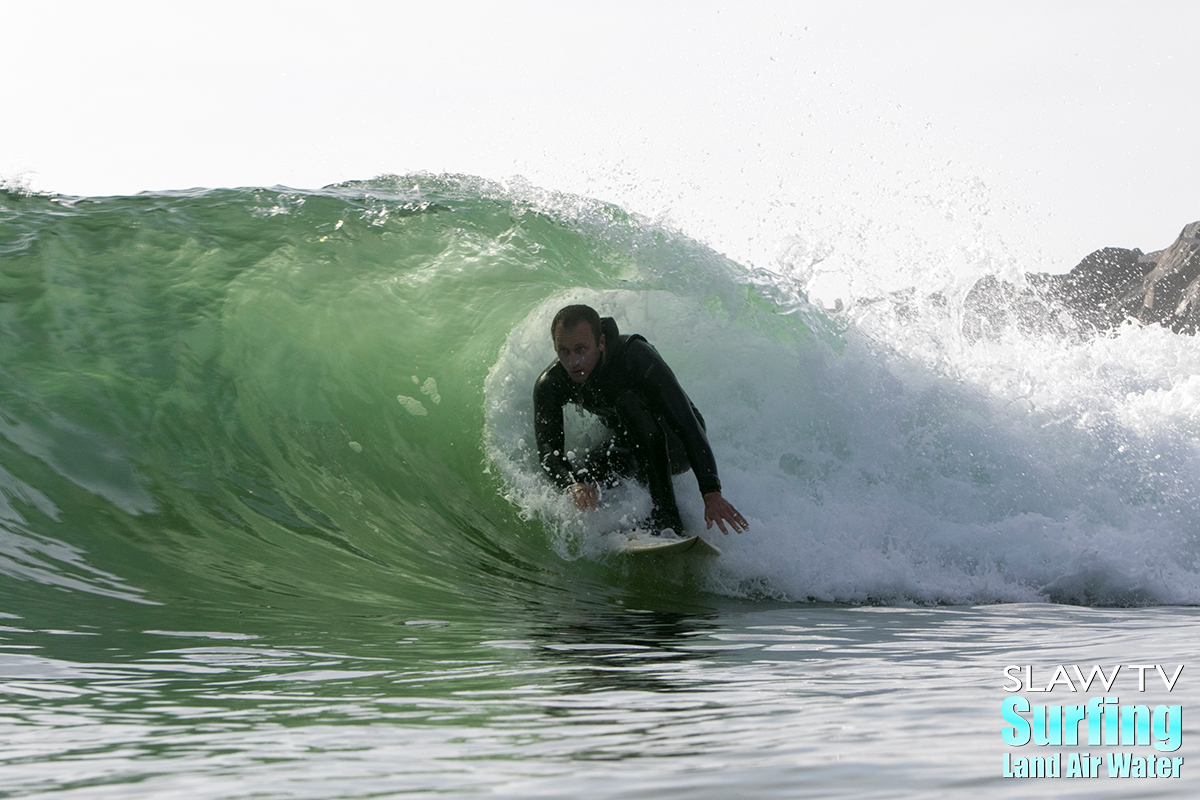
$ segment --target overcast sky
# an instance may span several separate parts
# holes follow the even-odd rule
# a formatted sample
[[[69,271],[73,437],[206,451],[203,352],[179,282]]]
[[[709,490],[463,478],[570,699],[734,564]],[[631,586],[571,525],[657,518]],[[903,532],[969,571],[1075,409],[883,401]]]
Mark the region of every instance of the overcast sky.
[[[986,185],[987,210],[1063,265],[1104,244],[1159,249],[1200,214],[1197,160],[1200,2],[845,2],[841,3],[569,2],[40,2],[0,0],[7,66],[0,140],[0,177],[43,191],[91,195],[209,186],[280,185],[307,188],[386,173],[448,171],[504,179],[518,174],[543,187],[595,195],[674,222],[702,237],[738,254],[738,237],[778,237],[780,206],[797,216],[861,204],[865,215],[888,215],[897,207],[872,196],[926,194],[950,203],[973,178]]]

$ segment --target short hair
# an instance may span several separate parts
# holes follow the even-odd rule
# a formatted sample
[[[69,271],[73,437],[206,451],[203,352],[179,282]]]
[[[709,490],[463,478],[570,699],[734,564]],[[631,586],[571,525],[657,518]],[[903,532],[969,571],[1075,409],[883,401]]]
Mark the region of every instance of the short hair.
[[[557,312],[551,324],[551,336],[553,341],[559,331],[565,329],[573,329],[581,323],[586,322],[592,331],[595,341],[599,343],[601,332],[601,326],[599,314],[592,308],[586,305],[568,305]]]

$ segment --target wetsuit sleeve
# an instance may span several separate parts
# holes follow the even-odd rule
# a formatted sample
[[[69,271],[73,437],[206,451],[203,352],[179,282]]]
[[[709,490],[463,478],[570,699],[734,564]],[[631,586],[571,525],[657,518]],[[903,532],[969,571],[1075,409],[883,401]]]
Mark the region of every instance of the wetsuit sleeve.
[[[567,392],[553,373],[556,363],[543,372],[536,382],[534,390],[534,423],[539,462],[544,470],[560,489],[564,489],[580,481],[564,454],[565,440],[562,409],[568,400]]]
[[[721,490],[715,459],[704,428],[699,419],[696,410],[669,367],[655,349],[644,340],[630,341],[627,351],[627,363],[641,385],[642,389],[663,414],[669,426],[681,440],[702,494]]]

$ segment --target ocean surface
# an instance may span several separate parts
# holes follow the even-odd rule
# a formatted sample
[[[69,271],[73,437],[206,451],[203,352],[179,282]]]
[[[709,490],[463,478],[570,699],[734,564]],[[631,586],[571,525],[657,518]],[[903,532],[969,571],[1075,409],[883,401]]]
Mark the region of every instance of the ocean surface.
[[[937,243],[880,259],[863,231],[788,237],[771,267],[741,265],[672,226],[597,200],[464,176],[415,174],[299,191],[280,188],[212,189],[89,199],[0,190],[0,798],[365,798],[410,796],[679,798],[924,797],[1195,797],[1200,759],[1192,716],[1200,700],[1200,352],[1200,341],[1148,326],[1097,335],[1061,314],[1054,331],[992,330],[982,339],[963,337],[963,297],[976,276],[1019,269],[991,244],[930,257]],[[741,537],[704,533],[725,551],[719,558],[620,559],[601,546],[605,535],[648,511],[648,495],[634,484],[607,492],[596,514],[575,513],[539,476],[533,456],[532,379],[554,358],[547,328],[557,307],[584,301],[657,346],[706,418],[725,492],[752,525]],[[1072,668],[1124,666],[1110,693],[1124,704],[1181,706],[1181,747],[1168,753],[1147,744],[1009,747],[1001,738],[1010,664],[1028,670],[1031,703],[1082,704],[1100,689],[1074,689]],[[1063,752],[1183,757],[1178,778],[1005,778],[1006,759]],[[702,533],[702,505],[690,473],[676,479],[685,524]],[[594,419],[569,414],[569,448],[599,436]]]

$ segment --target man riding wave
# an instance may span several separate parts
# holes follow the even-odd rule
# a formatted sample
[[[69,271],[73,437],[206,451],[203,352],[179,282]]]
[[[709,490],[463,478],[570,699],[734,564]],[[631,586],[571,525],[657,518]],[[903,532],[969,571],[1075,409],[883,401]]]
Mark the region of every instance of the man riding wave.
[[[568,305],[557,313],[550,328],[558,359],[539,376],[534,387],[535,431],[540,463],[550,478],[563,490],[569,492],[577,508],[591,511],[598,503],[597,486],[614,486],[622,477],[635,479],[647,487],[654,506],[648,525],[655,536],[669,529],[681,535],[683,528],[671,477],[692,468],[704,500],[706,525],[710,530],[714,523],[727,535],[726,524],[739,534],[749,526],[743,516],[722,496],[715,460],[706,435],[705,422],[655,348],[640,335],[621,335],[612,317],[602,318],[587,305]],[[562,408],[571,402],[598,416],[612,433],[611,438],[574,461],[566,456]]]

